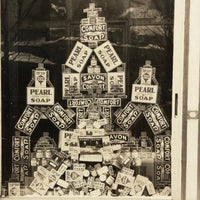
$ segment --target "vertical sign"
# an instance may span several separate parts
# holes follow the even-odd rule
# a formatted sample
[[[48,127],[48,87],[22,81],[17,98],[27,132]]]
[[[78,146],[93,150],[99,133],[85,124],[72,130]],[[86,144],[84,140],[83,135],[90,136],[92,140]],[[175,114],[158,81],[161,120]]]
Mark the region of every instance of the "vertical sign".
[[[65,98],[71,94],[75,94],[80,93],[80,75],[76,73],[67,74],[69,73],[63,73],[62,76],[62,92],[63,98]]]
[[[155,146],[155,161],[159,162],[170,161],[171,161],[171,136],[169,135],[156,135],[154,140]]]
[[[108,73],[108,93],[125,93],[125,72],[114,72],[112,73]]]
[[[103,113],[106,120],[107,118],[108,124],[105,125],[105,129],[107,130],[111,130],[112,126],[112,120],[111,107],[102,107]]]
[[[85,107],[77,107],[76,110],[76,119],[77,127],[78,127],[80,120],[80,119],[84,119],[85,117]]]

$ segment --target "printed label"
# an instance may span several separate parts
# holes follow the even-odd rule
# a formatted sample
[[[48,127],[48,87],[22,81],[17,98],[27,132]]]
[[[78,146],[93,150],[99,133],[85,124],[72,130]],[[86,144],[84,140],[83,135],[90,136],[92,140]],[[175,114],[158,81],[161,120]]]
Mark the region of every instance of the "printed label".
[[[142,67],[141,70],[141,84],[147,85],[151,85],[152,75],[153,69],[152,68]]]
[[[42,181],[37,178],[34,178],[34,179],[30,185],[29,187],[41,195],[45,195],[47,192],[49,188],[49,187],[42,182]]]
[[[12,139],[12,162],[19,163],[19,162],[24,163],[26,163],[30,161],[30,137],[26,136],[13,136]]]
[[[8,196],[20,196],[20,183],[16,182],[9,182],[8,185]]]
[[[81,171],[70,170],[66,170],[66,181],[70,182],[74,182],[83,181],[83,172]]]
[[[133,189],[131,190],[130,195],[135,196],[142,196],[143,193],[146,185],[147,185],[149,181],[148,178],[140,175],[137,175],[137,176],[134,183],[131,188]]]
[[[110,142],[113,143],[127,143],[129,140],[130,133],[128,132],[123,131],[119,131],[117,132],[113,132],[109,133]]]

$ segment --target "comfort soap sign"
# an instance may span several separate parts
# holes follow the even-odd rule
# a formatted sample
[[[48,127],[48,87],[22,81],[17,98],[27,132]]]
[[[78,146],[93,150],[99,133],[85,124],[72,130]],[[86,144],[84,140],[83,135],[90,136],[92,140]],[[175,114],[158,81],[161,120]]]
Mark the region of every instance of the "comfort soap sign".
[[[72,51],[65,64],[66,65],[72,69],[80,73],[83,69],[92,52],[92,49],[91,49],[85,45],[77,41],[77,42]]]
[[[143,113],[151,129],[155,135],[160,133],[167,129],[168,127],[169,129],[169,125],[165,117],[160,108],[156,103],[155,105],[149,106]]]
[[[104,43],[98,47],[94,50],[95,52],[95,53],[103,66],[105,68],[106,72],[108,72],[114,69],[120,65],[122,64],[122,62],[121,60],[114,49],[109,41],[108,41]]]
[[[15,126],[16,129],[30,136],[36,127],[41,118],[41,114],[42,115],[39,110],[36,109],[28,105],[23,113]]]
[[[137,84],[133,84],[132,87],[132,95],[131,100],[132,102],[143,103],[149,103],[153,104],[157,102],[157,100],[158,86],[156,85],[147,85]]]

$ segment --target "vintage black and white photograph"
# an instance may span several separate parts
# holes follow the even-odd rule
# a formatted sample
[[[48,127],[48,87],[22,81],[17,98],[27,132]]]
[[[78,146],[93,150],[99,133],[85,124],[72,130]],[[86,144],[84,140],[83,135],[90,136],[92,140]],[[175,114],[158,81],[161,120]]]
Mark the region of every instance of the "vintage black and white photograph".
[[[200,183],[199,107],[200,41],[200,3],[196,0],[38,0],[1,0],[1,138],[0,197],[7,199],[41,199],[45,198],[56,199],[89,199],[107,199],[111,198],[141,200],[149,199],[156,200],[195,200],[200,199],[199,187]]]

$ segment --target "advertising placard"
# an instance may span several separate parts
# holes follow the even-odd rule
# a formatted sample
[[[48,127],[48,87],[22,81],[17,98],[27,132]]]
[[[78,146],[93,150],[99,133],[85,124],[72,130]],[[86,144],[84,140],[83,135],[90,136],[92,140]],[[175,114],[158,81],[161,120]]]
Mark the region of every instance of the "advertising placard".
[[[27,104],[30,105],[53,105],[54,103],[54,87],[39,88],[33,87],[27,87]]]
[[[124,130],[128,130],[139,117],[140,116],[142,112],[139,109],[133,102],[129,102],[125,107],[117,116],[115,120],[115,123]]]
[[[62,75],[62,92],[63,98],[66,98],[69,94],[73,94],[80,93],[80,75],[76,73],[70,73],[72,74],[64,73]]]
[[[80,27],[80,41],[83,42],[91,42],[98,41],[96,42],[105,41],[107,40],[107,23],[97,23],[93,24],[81,24]]]
[[[105,69],[107,73],[108,72],[114,69],[120,65],[122,64],[122,62],[121,60],[114,49],[109,41],[106,41],[106,42],[96,48],[94,51],[97,56],[99,60]]]
[[[28,105],[25,109],[23,113],[15,126],[16,129],[30,136],[36,127],[41,118],[42,115],[40,111]]]
[[[81,43],[77,41],[77,42],[68,58],[65,64],[66,65],[72,69],[80,73],[83,69],[92,52],[92,49]]]
[[[85,98],[81,99],[81,98],[79,99],[67,99],[67,106],[70,108],[84,107],[88,107],[93,101],[97,102],[99,106],[106,107],[121,107],[121,98],[94,98],[96,99],[89,98]]]
[[[68,111],[67,113],[62,106],[58,103],[55,104],[55,105],[47,110],[45,114],[59,130],[65,130],[71,126],[73,123],[74,125],[74,119],[72,117],[74,116],[70,116]]]
[[[131,101],[139,103],[151,103],[153,104],[157,102],[158,85],[147,85],[137,84],[133,84],[132,87],[132,92]]]
[[[155,105],[149,106],[143,113],[152,131],[155,135],[160,133],[167,129],[168,127],[169,129],[169,125],[165,117],[160,108],[156,103]]]
[[[125,93],[125,72],[111,72],[113,73],[108,73],[108,93]]]
[[[169,185],[167,186],[171,185],[171,163],[169,162],[155,162],[155,187],[159,186],[160,184],[161,186],[166,185],[164,186]]]
[[[169,135],[156,135],[154,140],[155,146],[154,144],[155,148],[155,161],[160,162],[167,161],[171,161],[171,136]]]
[[[12,162],[15,163],[28,163],[30,160],[30,137],[28,136],[12,136]]]
[[[107,74],[105,73],[92,74],[86,73],[82,73],[81,76],[81,86],[80,90],[83,91],[88,91],[90,89],[101,89],[102,91],[106,91],[107,89]]]
[[[127,143],[129,141],[130,133],[131,132],[121,131],[114,131],[116,132],[111,132],[109,133],[110,143],[114,144],[119,143]]]
[[[94,137],[88,136],[80,136],[79,138],[78,136],[79,142],[80,147],[84,148],[87,147],[94,147],[98,148],[103,147],[103,141],[102,137],[98,137],[94,136],[96,137],[92,136]]]
[[[30,169],[30,165],[27,163],[28,164],[24,163],[12,163],[12,173],[16,175],[17,175],[18,179],[19,182],[23,184],[25,183],[25,176],[29,176],[30,174],[29,175]]]
[[[34,70],[35,82],[35,87],[38,88],[46,88],[47,76],[47,71],[45,70],[40,70],[36,69],[38,70]]]
[[[121,107],[121,98],[96,98],[95,101],[100,105],[98,106],[107,107]]]
[[[92,103],[93,99],[91,98],[85,98],[81,99],[67,99],[67,105],[69,108],[73,108],[74,106],[74,108],[79,107],[87,107]]]

